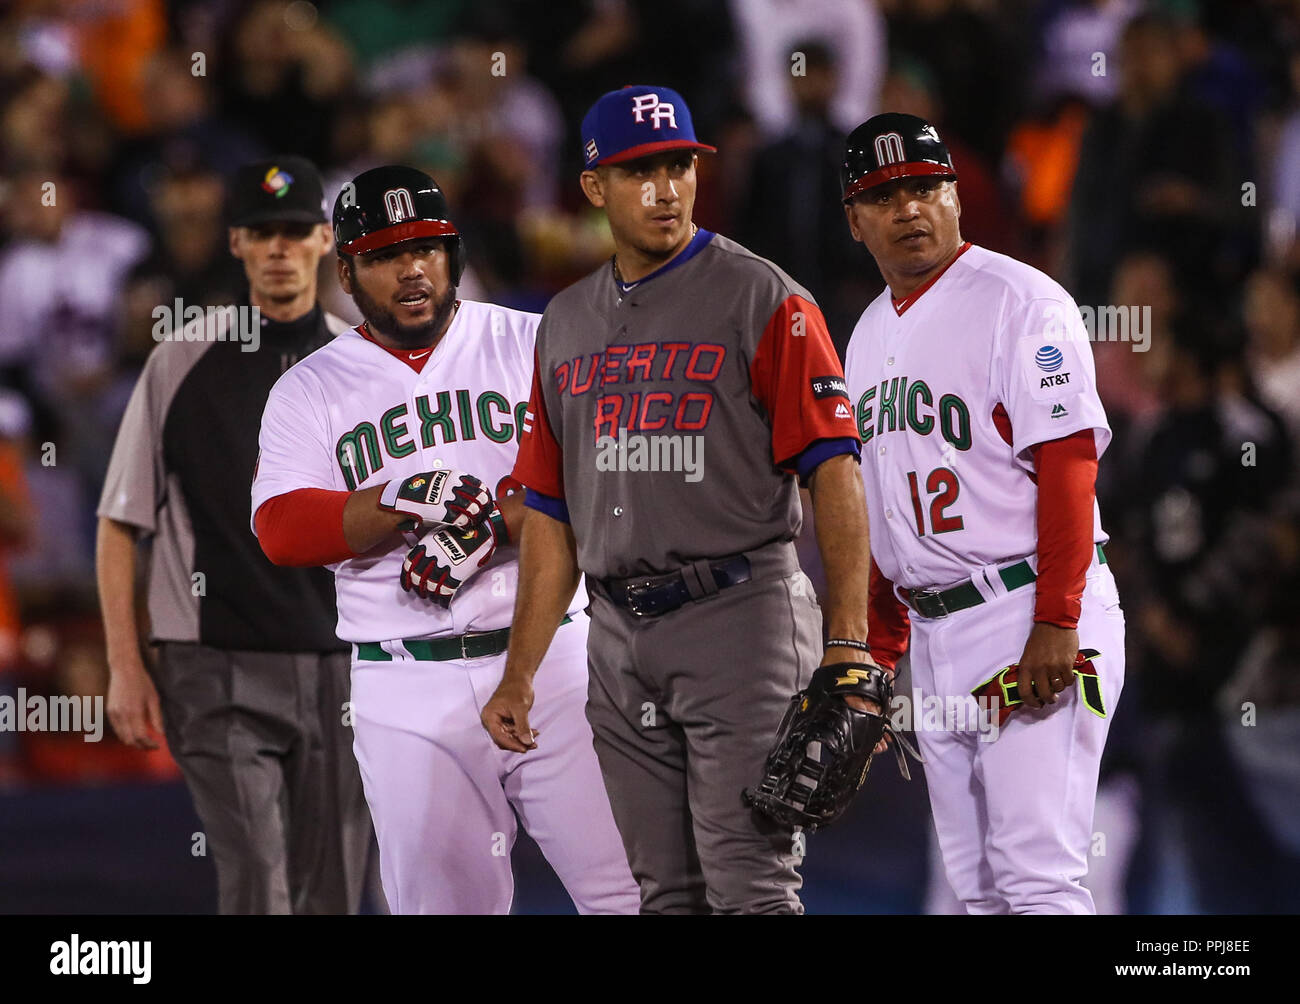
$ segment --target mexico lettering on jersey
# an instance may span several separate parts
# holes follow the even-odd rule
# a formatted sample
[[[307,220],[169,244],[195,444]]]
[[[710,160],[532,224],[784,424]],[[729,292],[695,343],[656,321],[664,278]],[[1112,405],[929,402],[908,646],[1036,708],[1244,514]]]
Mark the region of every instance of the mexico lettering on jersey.
[[[511,475],[530,387],[538,315],[462,300],[450,327],[419,373],[353,328],[290,368],[273,387],[262,419],[259,462],[252,488],[252,513],[268,499],[304,487],[354,491],[431,469],[454,468],[476,475],[500,497],[519,489]],[[517,580],[516,550],[504,551],[461,588],[448,611],[400,589],[399,576],[406,548],[399,545],[384,553],[372,553],[335,564],[339,638],[355,642],[454,635],[509,626]],[[573,609],[586,605],[580,590]]]
[[[1097,392],[1092,352],[1078,310],[1068,293],[1045,274],[1012,258],[969,245],[924,291],[896,305],[887,290],[868,307],[855,327],[846,356],[846,378],[863,447],[863,469],[874,559],[885,577],[902,588],[954,585],[984,566],[1035,555],[1037,500],[1031,446],[1092,429],[1098,458],[1110,441],[1110,430]],[[1094,502],[1094,540],[1106,541]]]
[[[697,559],[737,553],[797,535],[801,518],[795,472],[813,444],[856,442],[857,433],[841,367],[820,312],[810,295],[775,266],[725,238],[701,230],[686,249],[663,269],[623,292],[606,265],[553,298],[539,326],[535,379],[515,476],[533,491],[564,502],[577,541],[579,565],[588,574],[603,578],[669,571]]]

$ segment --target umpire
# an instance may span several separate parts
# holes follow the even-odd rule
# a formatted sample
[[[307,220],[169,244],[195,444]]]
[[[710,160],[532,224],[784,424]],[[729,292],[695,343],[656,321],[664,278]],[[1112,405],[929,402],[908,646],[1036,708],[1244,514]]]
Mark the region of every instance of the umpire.
[[[259,422],[270,389],[286,369],[348,327],[317,303],[317,266],[332,247],[319,174],[308,160],[288,156],[241,167],[230,191],[230,250],[243,264],[249,288],[246,304],[210,319],[155,327],[156,345],[133,392],[117,437],[98,510],[97,577],[110,664],[108,715],[118,737],[128,745],[154,749],[161,730],[184,774],[217,868],[221,914],[356,913],[372,829],[343,708],[349,697],[349,653],[335,635],[335,595],[329,570],[275,567],[264,556],[247,524],[248,496],[256,462]],[[137,540],[152,538],[147,598],[152,641],[158,646],[155,669],[142,659],[134,598]]]

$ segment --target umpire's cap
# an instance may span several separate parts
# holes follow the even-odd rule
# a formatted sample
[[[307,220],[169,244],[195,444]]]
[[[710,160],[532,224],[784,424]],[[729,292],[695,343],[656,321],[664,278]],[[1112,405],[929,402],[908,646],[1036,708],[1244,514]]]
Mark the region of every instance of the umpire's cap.
[[[362,254],[415,238],[438,237],[444,238],[448,252],[452,285],[458,285],[463,267],[461,235],[450,219],[445,196],[433,178],[417,169],[397,164],[370,169],[342,186],[333,208],[333,227],[337,249],[346,254]]]
[[[900,113],[883,113],[873,117],[853,130],[846,139],[845,156],[841,174],[843,200],[847,202],[860,193],[875,186],[900,177],[930,175],[956,180],[957,176],[950,154],[933,125],[916,116]]]
[[[316,167],[308,160],[300,156],[284,155],[243,165],[236,171],[229,190],[229,214],[231,226],[246,226],[279,221],[299,223],[326,223],[322,182]]]

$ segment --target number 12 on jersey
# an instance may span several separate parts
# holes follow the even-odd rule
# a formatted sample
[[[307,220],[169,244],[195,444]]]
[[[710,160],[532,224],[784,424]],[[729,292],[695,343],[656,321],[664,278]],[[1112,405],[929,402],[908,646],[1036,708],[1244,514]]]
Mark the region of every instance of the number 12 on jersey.
[[[936,534],[963,529],[963,518],[959,515],[945,515],[944,511],[957,500],[960,489],[957,474],[949,468],[939,467],[931,471],[925,478],[925,492],[932,496],[929,506],[930,533]],[[925,517],[918,482],[917,472],[911,470],[907,475],[918,536],[926,536]]]

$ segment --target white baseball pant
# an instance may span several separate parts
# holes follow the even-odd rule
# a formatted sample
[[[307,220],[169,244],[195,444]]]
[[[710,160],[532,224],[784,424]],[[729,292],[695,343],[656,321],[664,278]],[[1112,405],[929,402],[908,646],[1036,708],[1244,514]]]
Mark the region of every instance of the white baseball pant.
[[[580,913],[637,914],[640,900],[611,811],[586,720],[588,616],[577,612],[572,623],[561,626],[536,676],[531,725],[537,732],[537,748],[524,755],[498,749],[480,724],[479,713],[501,679],[505,655],[439,662],[416,661],[397,643],[383,645],[395,656],[392,662],[353,661],[352,677],[354,746],[378,839],[383,889],[393,914],[508,914],[515,889],[509,856],[516,836],[516,814],[558,875]]]
[[[1087,873],[1099,766],[1108,730],[1124,681],[1124,619],[1111,571],[1095,559],[1087,575],[1078,630],[1080,647],[1100,650],[1096,665],[1107,716],[1101,719],[1082,704],[1077,680],[1041,711],[1020,706],[1011,714],[994,741],[984,741],[971,715],[962,730],[917,728],[934,821],[948,881],[968,913],[1095,913],[1093,898],[1081,881]],[[993,587],[978,572],[973,578],[987,602],[942,618],[928,619],[913,614],[910,652],[913,684],[924,698],[968,695],[1003,667],[1018,661],[1032,625],[1034,600],[1032,584],[1008,593],[996,574],[989,574]]]

